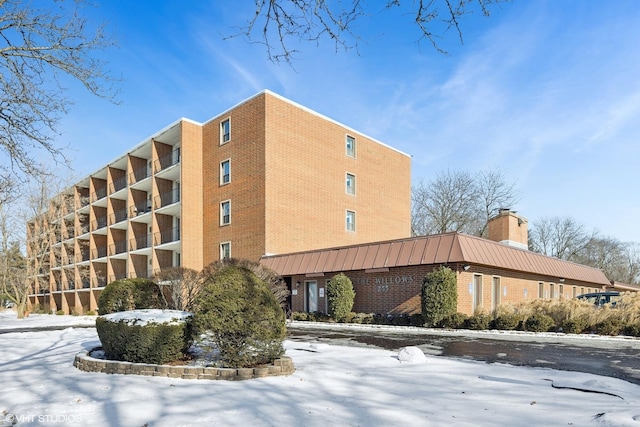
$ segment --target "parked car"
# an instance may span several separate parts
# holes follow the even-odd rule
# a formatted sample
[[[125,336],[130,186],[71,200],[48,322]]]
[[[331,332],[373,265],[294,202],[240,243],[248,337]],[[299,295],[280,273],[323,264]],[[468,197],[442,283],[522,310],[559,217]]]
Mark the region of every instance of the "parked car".
[[[578,299],[585,300],[594,304],[594,305],[599,307],[608,304],[615,306],[621,297],[620,292],[614,291],[607,291],[605,292],[588,293],[577,296]]]

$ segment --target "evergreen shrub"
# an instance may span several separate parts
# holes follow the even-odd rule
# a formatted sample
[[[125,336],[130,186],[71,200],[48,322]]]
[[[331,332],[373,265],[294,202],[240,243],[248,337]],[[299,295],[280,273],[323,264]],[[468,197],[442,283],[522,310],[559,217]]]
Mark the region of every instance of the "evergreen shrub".
[[[138,309],[162,309],[166,308],[166,302],[162,297],[160,288],[151,280],[140,278],[131,278],[127,279],[120,279],[109,283],[101,293],[98,302],[98,310],[100,315],[110,314],[115,312],[128,311]]]
[[[168,322],[158,323],[136,324],[138,310],[126,312],[126,317],[117,321],[109,320],[108,315],[96,317],[96,327],[106,358],[112,360],[118,360],[139,363],[161,364],[181,359],[189,349],[193,337],[191,320],[176,320],[180,317]],[[175,311],[176,317],[185,312]]]
[[[521,322],[520,316],[515,313],[503,313],[495,318],[493,322],[494,329],[503,330],[514,330],[518,328]]]
[[[424,326],[431,327],[438,325],[440,321],[446,317],[456,313],[457,309],[457,284],[455,272],[447,267],[440,267],[435,270],[427,274],[423,282],[421,293],[421,302],[422,314],[424,317]]]
[[[492,320],[489,315],[482,313],[478,313],[468,318],[465,323],[468,329],[475,330],[488,330]]]
[[[532,332],[548,332],[551,328],[555,326],[554,321],[552,317],[546,314],[542,313],[535,313],[526,319],[525,324],[525,330]]]
[[[196,300],[196,309],[194,317],[195,324],[199,332],[208,335],[217,348],[224,366],[233,368],[250,367],[271,363],[284,354],[283,342],[286,332],[286,321],[284,312],[269,286],[247,267],[238,265],[229,265],[212,271],[212,275],[204,278],[203,287]]]
[[[463,313],[457,312],[444,317],[440,322],[439,321],[437,326],[442,328],[453,329],[460,329],[466,327],[466,322],[469,316]]]
[[[331,278],[331,279],[327,285],[327,293],[329,314],[338,322],[343,322],[353,308],[355,297],[355,292],[351,281],[344,273],[339,273]]]

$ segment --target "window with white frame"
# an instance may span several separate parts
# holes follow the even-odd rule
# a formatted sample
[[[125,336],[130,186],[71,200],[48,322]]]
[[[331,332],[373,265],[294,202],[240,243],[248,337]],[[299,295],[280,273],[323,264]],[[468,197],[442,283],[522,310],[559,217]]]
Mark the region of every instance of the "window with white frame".
[[[355,232],[355,220],[356,212],[347,210],[346,213],[346,230],[348,231]]]
[[[354,174],[347,173],[346,176],[346,190],[347,194],[355,195],[355,190],[356,192],[355,186],[355,182],[356,178]]]
[[[220,259],[227,259],[231,257],[231,242],[224,242],[220,244]]]
[[[222,185],[226,184],[230,182],[230,159],[229,159],[222,161],[220,164],[220,185]]]
[[[230,119],[228,118],[221,122],[220,129],[220,145],[224,144],[230,141]]]
[[[231,206],[231,202],[232,201],[229,200],[221,202],[220,207],[220,224],[222,225],[226,225],[230,224]]]
[[[346,155],[350,157],[356,157],[356,138],[349,135],[347,135],[346,138]]]

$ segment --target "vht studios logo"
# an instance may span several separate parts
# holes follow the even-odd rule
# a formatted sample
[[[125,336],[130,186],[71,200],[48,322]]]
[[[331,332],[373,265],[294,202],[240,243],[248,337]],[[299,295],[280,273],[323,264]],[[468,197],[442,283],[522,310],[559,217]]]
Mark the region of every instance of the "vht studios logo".
[[[61,415],[49,414],[43,414],[39,415],[31,414],[22,414],[18,415],[9,413],[4,416],[4,423],[0,422],[0,426],[12,426],[21,423],[32,423],[36,422],[41,423],[82,423],[82,417],[78,415],[60,414]]]

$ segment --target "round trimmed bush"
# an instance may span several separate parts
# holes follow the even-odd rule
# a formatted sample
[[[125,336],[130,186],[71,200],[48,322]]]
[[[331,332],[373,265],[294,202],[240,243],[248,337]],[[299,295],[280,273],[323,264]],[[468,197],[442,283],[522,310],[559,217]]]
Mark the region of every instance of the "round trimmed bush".
[[[513,330],[517,329],[521,321],[520,316],[514,313],[506,313],[496,317],[493,323],[494,329],[503,330]]]
[[[536,313],[526,319],[525,323],[525,327],[526,331],[535,332],[547,332],[555,325],[553,319],[548,315],[541,313]]]
[[[205,278],[203,287],[197,298],[194,319],[198,331],[209,335],[219,352],[221,360],[224,366],[233,368],[250,367],[271,363],[284,354],[283,342],[286,334],[285,314],[269,286],[247,267],[238,265],[228,265],[212,272],[210,276]]]
[[[469,316],[463,313],[456,312],[445,317],[439,322],[437,326],[442,328],[453,329],[459,329],[464,328],[467,320]]]
[[[563,322],[562,329],[564,333],[579,334],[583,333],[589,326],[588,318],[580,316],[576,316]]]
[[[338,322],[344,322],[347,316],[350,314],[354,304],[355,294],[351,280],[345,275],[345,274],[341,273],[332,277],[327,286],[327,293],[329,314]]]
[[[118,312],[139,309],[162,309],[166,308],[166,303],[162,296],[160,288],[151,280],[140,278],[131,278],[127,279],[120,279],[109,283],[101,293],[98,302],[99,315],[103,315]]]
[[[174,310],[133,310],[120,312],[99,316],[96,320],[96,327],[106,358],[112,360],[119,360],[137,363],[161,364],[181,359],[188,350],[192,342],[192,330],[191,313]]]
[[[465,322],[467,327],[472,330],[488,330],[491,322],[491,318],[489,315],[480,313],[472,316],[468,318]]]

